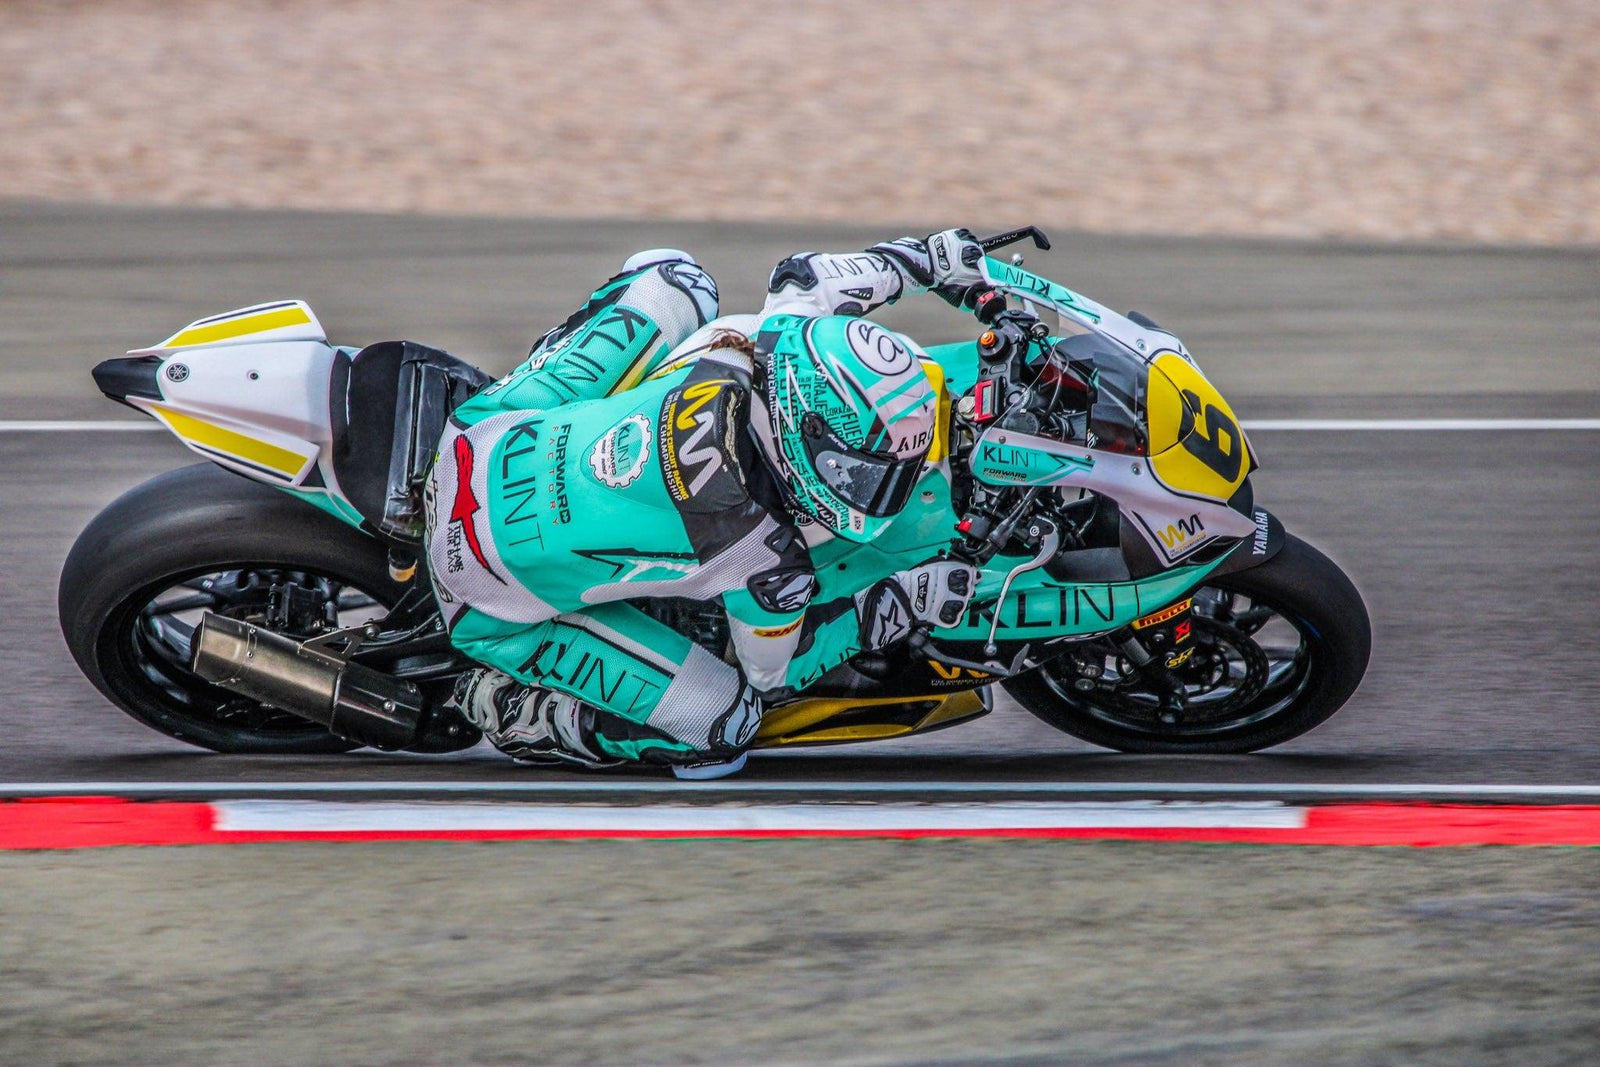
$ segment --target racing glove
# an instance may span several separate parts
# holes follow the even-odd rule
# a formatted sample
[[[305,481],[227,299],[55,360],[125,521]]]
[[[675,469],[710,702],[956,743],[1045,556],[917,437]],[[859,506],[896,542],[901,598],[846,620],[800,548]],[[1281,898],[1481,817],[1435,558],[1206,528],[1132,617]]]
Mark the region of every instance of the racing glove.
[[[903,237],[873,245],[867,251],[881,257],[889,263],[902,281],[890,298],[897,298],[905,286],[931,290],[958,309],[973,310],[979,297],[990,288],[982,273],[983,248],[967,229],[956,228],[929,235],[925,240]]]
[[[860,642],[862,650],[880,649],[909,635],[916,624],[925,623],[944,629],[958,625],[976,588],[978,571],[968,564],[947,560],[935,560],[907,570],[896,572],[855,596],[861,629]]]
[[[971,232],[963,227],[943,231],[927,236],[926,243],[932,279],[929,289],[957,309],[972,310],[978,297],[989,288],[982,273],[983,249]]]

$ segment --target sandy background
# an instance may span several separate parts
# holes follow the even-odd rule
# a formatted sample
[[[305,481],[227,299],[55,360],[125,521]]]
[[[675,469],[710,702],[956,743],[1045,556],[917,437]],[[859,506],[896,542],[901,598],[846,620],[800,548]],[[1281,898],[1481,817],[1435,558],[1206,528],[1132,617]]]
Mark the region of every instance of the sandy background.
[[[980,6],[934,0],[768,4],[649,2],[463,4],[420,0],[192,0],[0,3],[0,196],[176,204],[585,217],[927,223],[1004,219],[1103,231],[1430,238],[1549,243],[1600,242],[1600,5],[1590,0],[1515,0],[1023,2]]]

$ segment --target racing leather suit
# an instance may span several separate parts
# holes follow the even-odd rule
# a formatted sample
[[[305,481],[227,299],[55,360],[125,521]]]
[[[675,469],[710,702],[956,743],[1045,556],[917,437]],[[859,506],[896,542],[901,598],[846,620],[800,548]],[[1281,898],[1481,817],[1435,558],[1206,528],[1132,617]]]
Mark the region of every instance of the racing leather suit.
[[[881,575],[816,603],[818,585],[807,546],[831,535],[814,523],[799,526],[750,429],[751,358],[736,348],[706,346],[718,330],[798,329],[810,316],[862,316],[906,293],[934,288],[954,304],[970,303],[967,285],[940,284],[927,243],[907,237],[852,254],[803,253],[786,258],[773,271],[763,315],[719,317],[714,279],[685,257],[625,270],[597,290],[567,321],[538,340],[523,365],[456,408],[441,442],[429,483],[427,549],[435,587],[455,647],[526,685],[544,686],[580,700],[573,748],[595,757],[680,765],[729,758],[746,749],[760,724],[761,698],[802,689],[861,650],[881,647],[909,633],[911,620],[885,608],[892,591]],[[624,600],[646,597],[684,597],[724,606],[739,667],[731,665]]]

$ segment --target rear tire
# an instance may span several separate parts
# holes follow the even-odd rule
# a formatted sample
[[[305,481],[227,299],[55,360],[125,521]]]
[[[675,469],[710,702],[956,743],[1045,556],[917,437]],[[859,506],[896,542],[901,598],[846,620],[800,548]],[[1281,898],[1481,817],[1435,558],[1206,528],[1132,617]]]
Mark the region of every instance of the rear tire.
[[[1265,564],[1210,580],[1201,587],[1248,597],[1253,604],[1269,607],[1298,633],[1301,643],[1282,697],[1242,709],[1238,723],[1166,724],[1153,718],[1147,723],[1125,713],[1128,702],[1111,711],[1095,694],[1076,691],[1061,659],[1002,683],[1007,691],[1034,715],[1058,729],[1093,744],[1129,753],[1225,754],[1256,751],[1298,737],[1328,719],[1351,698],[1366,671],[1371,649],[1370,619],[1359,593],[1340,568],[1310,544],[1289,534],[1282,550]]]
[[[311,574],[357,589],[385,608],[393,605],[404,590],[389,577],[385,546],[292,495],[203,463],[163,474],[127,492],[99,514],[79,536],[64,564],[58,595],[60,622],[69,649],[82,672],[110,701],[137,720],[175,739],[223,753],[318,754],[345,752],[360,746],[312,722],[254,704],[193,676],[182,657],[153,657],[146,611],[155,598],[197,576],[250,568]]]

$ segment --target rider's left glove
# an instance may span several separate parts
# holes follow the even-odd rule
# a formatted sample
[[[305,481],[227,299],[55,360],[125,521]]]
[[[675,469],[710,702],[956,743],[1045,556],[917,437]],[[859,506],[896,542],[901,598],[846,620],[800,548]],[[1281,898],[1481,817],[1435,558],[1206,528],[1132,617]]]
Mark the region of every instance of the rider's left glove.
[[[971,310],[979,296],[989,288],[982,273],[983,249],[971,232],[964,228],[956,228],[929,235],[925,240],[933,279],[929,289],[958,309]]]

